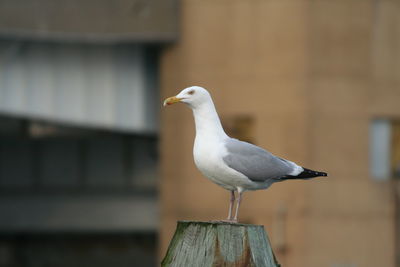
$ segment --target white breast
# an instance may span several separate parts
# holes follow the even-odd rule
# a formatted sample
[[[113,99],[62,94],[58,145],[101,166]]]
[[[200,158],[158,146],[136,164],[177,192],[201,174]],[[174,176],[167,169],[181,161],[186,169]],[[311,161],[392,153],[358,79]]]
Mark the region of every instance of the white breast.
[[[196,138],[194,147],[193,151],[195,164],[202,174],[215,183],[223,187],[228,190],[236,190],[238,186],[247,189],[252,189],[255,184],[242,174],[228,167],[223,160],[224,154],[225,156],[227,152],[222,142],[211,142],[208,140],[205,142],[198,138]]]

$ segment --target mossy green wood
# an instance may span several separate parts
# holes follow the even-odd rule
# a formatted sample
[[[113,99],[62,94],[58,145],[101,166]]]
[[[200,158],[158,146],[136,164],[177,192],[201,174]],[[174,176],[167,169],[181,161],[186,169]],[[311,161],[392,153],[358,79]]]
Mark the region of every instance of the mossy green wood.
[[[179,221],[173,238],[170,244],[166,255],[162,262],[162,267],[185,267],[232,266],[276,267],[280,267],[275,258],[263,226],[255,225],[227,223],[223,222],[207,222]]]

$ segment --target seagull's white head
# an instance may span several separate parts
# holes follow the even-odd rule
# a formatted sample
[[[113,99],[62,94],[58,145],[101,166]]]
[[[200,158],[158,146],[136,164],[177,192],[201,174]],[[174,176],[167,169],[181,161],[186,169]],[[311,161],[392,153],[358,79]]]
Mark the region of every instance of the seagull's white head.
[[[165,99],[163,104],[164,106],[169,105],[176,103],[181,102],[186,104],[192,108],[195,108],[200,106],[204,103],[210,102],[211,98],[211,97],[208,91],[205,89],[201,87],[197,86],[192,86],[182,90],[178,95]]]

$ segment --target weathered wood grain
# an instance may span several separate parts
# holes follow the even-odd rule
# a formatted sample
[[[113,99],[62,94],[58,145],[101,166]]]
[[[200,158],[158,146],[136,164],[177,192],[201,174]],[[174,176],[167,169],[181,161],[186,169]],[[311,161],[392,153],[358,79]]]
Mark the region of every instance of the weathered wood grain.
[[[212,267],[222,266],[231,267],[240,267],[244,266],[259,267],[280,267],[275,258],[263,226],[255,225],[227,223],[225,222],[207,222],[179,221],[174,235],[162,264],[163,267]]]

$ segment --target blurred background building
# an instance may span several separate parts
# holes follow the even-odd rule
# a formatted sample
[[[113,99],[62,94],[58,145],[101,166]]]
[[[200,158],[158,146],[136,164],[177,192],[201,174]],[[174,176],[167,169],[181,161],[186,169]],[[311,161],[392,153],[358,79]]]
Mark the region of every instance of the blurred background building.
[[[278,259],[283,266],[300,267],[351,267],[400,266],[400,193],[397,179],[400,175],[400,2],[396,0],[324,0],[231,0],[89,0],[85,1],[67,0],[0,0],[0,267],[61,266],[158,266],[175,229],[177,220],[207,220],[224,219],[227,215],[229,193],[208,181],[195,168],[192,157],[194,124],[190,110],[180,104],[161,111],[161,99],[173,95],[189,85],[200,85],[210,90],[226,130],[230,135],[256,144],[307,167],[328,172],[330,176],[310,181],[291,181],[273,185],[269,190],[246,193],[241,209],[241,222],[265,225]]]
[[[233,135],[269,149],[273,153],[300,163],[304,166],[328,172],[330,177],[306,181],[290,181],[276,184],[266,191],[245,193],[240,218],[244,222],[264,225],[269,234],[277,257],[282,266],[309,267],[352,267],[399,266],[400,251],[398,185],[400,154],[399,124],[400,107],[400,2],[389,0],[368,1],[314,0],[205,1],[183,0],[181,4],[181,29],[179,42],[162,52],[161,85],[163,97],[175,94],[180,88],[196,84],[210,89],[223,123]],[[195,169],[192,158],[194,127],[191,112],[183,106],[174,106],[162,112],[161,129],[161,247],[164,252],[178,219],[210,220],[226,218],[228,209],[229,193],[208,181]]]

